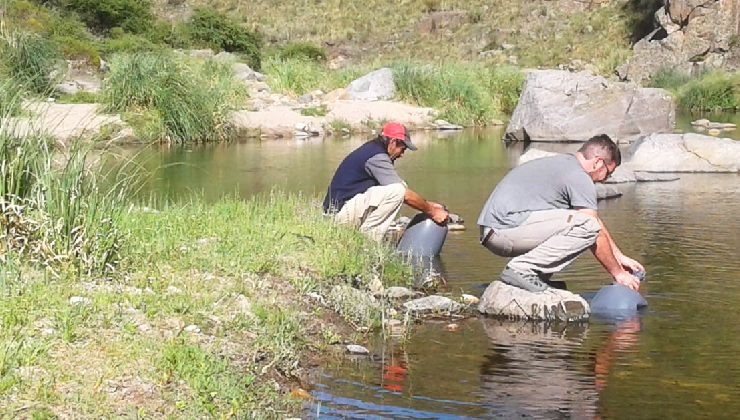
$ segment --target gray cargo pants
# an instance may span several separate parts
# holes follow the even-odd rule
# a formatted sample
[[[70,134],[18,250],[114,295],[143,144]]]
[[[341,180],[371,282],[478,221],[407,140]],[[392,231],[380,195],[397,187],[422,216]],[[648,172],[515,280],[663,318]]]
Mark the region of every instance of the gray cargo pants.
[[[481,244],[495,254],[504,257],[513,257],[507,267],[523,273],[534,273],[547,280],[552,274],[560,271],[577,258],[581,253],[594,244],[600,231],[600,225],[597,219],[576,210],[555,209],[534,212],[518,227],[507,229],[496,229],[489,236],[490,228],[481,225]]]

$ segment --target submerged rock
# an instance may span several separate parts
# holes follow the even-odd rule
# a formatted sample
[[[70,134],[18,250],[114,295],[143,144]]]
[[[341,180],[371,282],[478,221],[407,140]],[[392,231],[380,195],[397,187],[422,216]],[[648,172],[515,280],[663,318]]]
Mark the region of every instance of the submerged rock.
[[[410,301],[403,304],[404,308],[415,315],[449,315],[458,313],[463,309],[463,305],[446,297],[436,295],[432,295]]]
[[[488,315],[514,319],[560,321],[578,321],[589,318],[590,309],[588,303],[580,296],[565,290],[550,288],[542,292],[535,293],[529,292],[520,288],[508,285],[500,281],[494,281],[488,287],[481,298],[478,308],[479,312]]]

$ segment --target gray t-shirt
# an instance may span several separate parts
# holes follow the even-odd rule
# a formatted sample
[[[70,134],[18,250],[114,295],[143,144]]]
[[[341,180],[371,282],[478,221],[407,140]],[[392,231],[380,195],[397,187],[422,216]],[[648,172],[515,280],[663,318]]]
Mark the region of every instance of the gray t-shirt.
[[[594,183],[578,162],[574,155],[564,154],[529,161],[511,170],[497,185],[485,204],[478,219],[478,225],[490,227],[494,229],[504,229],[516,227],[525,221],[533,211],[557,209],[574,209],[578,208],[597,209],[597,197]]]
[[[398,183],[404,183],[398,175],[392,162],[388,154],[384,153],[378,153],[366,161],[365,170],[378,181],[379,185],[383,186]]]

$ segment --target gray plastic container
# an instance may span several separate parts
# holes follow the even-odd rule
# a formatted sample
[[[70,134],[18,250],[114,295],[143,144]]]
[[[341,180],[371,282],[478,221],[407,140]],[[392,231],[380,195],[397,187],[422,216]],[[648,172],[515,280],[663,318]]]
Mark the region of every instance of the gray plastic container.
[[[398,243],[397,247],[397,251],[411,257],[432,257],[436,256],[440,253],[448,232],[448,226],[441,226],[436,223],[425,213],[417,213],[409,223]]]
[[[590,303],[591,313],[604,316],[622,316],[634,314],[639,310],[647,306],[647,301],[637,292],[625,286],[617,284],[605,286],[595,294]]]

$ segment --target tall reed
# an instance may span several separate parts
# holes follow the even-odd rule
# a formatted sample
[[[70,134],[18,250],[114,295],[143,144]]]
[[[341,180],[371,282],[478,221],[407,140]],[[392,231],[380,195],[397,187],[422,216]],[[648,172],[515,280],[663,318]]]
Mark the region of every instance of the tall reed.
[[[162,128],[159,140],[178,143],[193,142],[203,142],[226,139],[232,135],[232,128],[228,120],[229,114],[246,97],[245,88],[234,81],[229,65],[208,61],[203,63],[191,62],[164,52],[115,55],[111,60],[109,73],[104,81],[102,101],[109,112],[138,112],[155,111]]]
[[[58,274],[60,269],[71,267],[80,272],[104,274],[114,270],[118,259],[118,252],[123,236],[117,226],[124,208],[128,189],[135,185],[127,172],[115,170],[107,172],[108,178],[103,183],[103,176],[91,158],[92,148],[77,142],[69,150],[55,149],[49,137],[38,131],[21,132],[8,114],[0,116],[3,123],[0,129],[0,176],[0,238],[6,251],[17,253],[30,262],[47,268]]]
[[[58,77],[55,70],[59,53],[51,42],[35,34],[19,30],[7,30],[4,24],[0,24],[0,56],[3,65],[10,76],[22,84],[23,89],[36,94],[42,94],[50,92]]]

